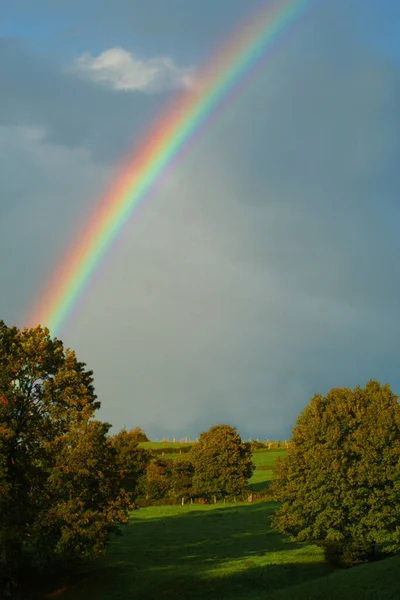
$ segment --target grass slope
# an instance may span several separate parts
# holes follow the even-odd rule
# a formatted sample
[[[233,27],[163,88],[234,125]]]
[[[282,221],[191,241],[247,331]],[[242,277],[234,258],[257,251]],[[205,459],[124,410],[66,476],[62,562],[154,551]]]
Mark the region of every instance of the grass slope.
[[[65,600],[129,600],[134,598],[138,600],[199,600],[205,598],[209,600],[338,600],[400,600],[400,556],[347,570],[333,571],[323,560],[322,553],[316,546],[291,543],[269,528],[269,518],[276,508],[277,504],[270,503],[169,506],[144,508],[132,513],[132,522],[123,529],[123,535],[113,539],[104,558],[93,565],[72,585],[47,588],[48,594],[42,594],[40,598],[61,598]],[[254,458],[257,468],[250,483],[253,489],[264,489],[272,477],[276,457],[284,455],[285,449],[255,451]]]
[[[276,508],[275,503],[257,503],[255,504],[202,506],[198,505],[151,507],[134,512],[131,524],[125,527],[123,536],[113,540],[105,558],[93,565],[82,580],[61,595],[64,600],[127,600],[131,598],[147,600],[178,600],[182,598],[217,600],[260,600],[267,597],[267,593],[325,575],[331,570],[324,562],[320,550],[314,546],[292,544],[269,528],[269,517]]]
[[[358,566],[351,569],[338,571],[318,580],[309,582],[294,586],[271,595],[269,600],[391,600],[400,600],[400,555],[377,562]]]
[[[273,470],[277,458],[286,455],[286,449],[274,449],[268,450],[256,450],[253,454],[253,461],[256,465],[256,469],[253,474],[253,475],[249,481],[248,487],[254,492],[261,491],[266,488],[273,477],[274,472]]]
[[[145,449],[156,450],[174,450],[193,446],[194,442],[181,443],[179,442],[153,442],[140,442],[138,446]]]

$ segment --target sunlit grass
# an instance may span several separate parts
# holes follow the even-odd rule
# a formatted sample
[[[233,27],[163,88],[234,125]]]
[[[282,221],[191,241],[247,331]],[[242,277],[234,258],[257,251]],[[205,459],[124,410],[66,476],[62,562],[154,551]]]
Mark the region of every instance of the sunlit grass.
[[[233,504],[166,506],[143,508],[132,513],[130,524],[123,528],[123,535],[112,540],[105,557],[87,569],[85,574],[73,584],[53,586],[51,590],[64,600],[187,600],[289,600],[400,600],[400,588],[397,574],[400,567],[400,557],[335,573],[324,561],[321,549],[313,545],[294,544],[269,527],[269,520],[277,506],[274,502]],[[272,468],[277,457],[284,455],[285,449],[255,451],[254,460],[257,466],[268,468],[255,471],[250,484],[253,489],[264,489],[274,474]]]
[[[249,481],[249,488],[254,492],[261,491],[268,487],[269,482],[272,480],[274,473],[273,469],[277,458],[286,455],[286,449],[272,449],[270,450],[256,450],[253,454],[253,461],[256,465],[256,469],[253,474],[253,475]]]
[[[280,589],[288,585],[288,570],[292,584],[324,575],[331,569],[324,563],[321,551],[314,546],[292,544],[269,528],[269,518],[276,506],[272,503],[257,504],[195,505],[144,508],[133,513],[131,524],[124,529],[124,535],[112,541],[106,557],[91,568],[86,579],[63,594],[65,600],[81,600],[88,597],[98,600],[130,598],[197,599],[260,598],[259,593],[266,589]]]

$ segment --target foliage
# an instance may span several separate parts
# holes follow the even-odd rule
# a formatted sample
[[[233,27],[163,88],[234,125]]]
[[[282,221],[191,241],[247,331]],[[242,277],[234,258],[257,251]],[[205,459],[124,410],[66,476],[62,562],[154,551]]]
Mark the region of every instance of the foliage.
[[[136,427],[130,431],[130,434],[135,438],[137,443],[141,443],[148,442],[150,441],[143,429],[139,427]]]
[[[173,461],[172,466],[172,495],[177,498],[186,497],[193,497],[193,482],[194,468],[190,460],[183,458],[185,459],[178,459]]]
[[[381,385],[376,381],[370,381],[363,390],[357,386],[353,391],[347,388],[333,389],[324,397],[316,394],[298,418],[286,457],[277,461],[276,476],[271,486],[275,499],[283,503],[272,522],[281,533],[289,534],[292,540],[314,542],[324,548],[327,559],[336,564],[351,565],[382,555],[400,551],[400,474],[399,470],[400,446],[400,409],[397,396],[392,393],[389,385]]]
[[[129,493],[132,501],[137,494],[140,479],[146,473],[146,469],[151,457],[151,452],[139,447],[138,437],[136,429],[127,432],[125,428],[108,439],[112,447],[116,451],[117,459],[117,466],[118,470],[123,477],[125,490]]]
[[[252,461],[251,451],[248,445],[242,441],[236,429],[228,425],[218,425],[210,428],[209,432],[202,432],[197,443],[192,448],[189,454],[189,458],[194,467],[193,486],[195,495],[207,497],[213,496],[220,497],[234,496],[243,492],[249,479],[254,471],[254,465]]]
[[[171,499],[176,500],[183,497],[191,497],[192,493],[193,465],[186,459],[178,459],[172,460],[164,457],[154,456],[147,465],[145,475],[143,476],[140,488],[141,496],[145,498],[147,502],[152,501],[158,501],[164,499]]]
[[[92,374],[70,349],[65,350],[60,340],[50,338],[48,330],[40,327],[23,331],[0,322],[0,566],[3,590],[16,584],[16,574],[21,563],[23,546],[27,541],[34,551],[37,561],[44,565],[57,556],[65,562],[72,557],[79,560],[97,556],[102,553],[109,536],[118,523],[128,522],[127,509],[131,507],[131,501],[123,486],[123,476],[118,472],[116,454],[107,439],[108,424],[94,420],[94,413],[100,406],[94,391]]]
[[[142,495],[148,500],[157,500],[169,497],[172,489],[172,477],[173,465],[172,460],[158,457],[154,457],[147,465],[145,475],[143,476],[141,488]]]
[[[245,442],[250,448],[252,452],[256,450],[262,450],[266,448],[266,447],[265,443],[258,441],[252,440],[248,440],[250,441]]]

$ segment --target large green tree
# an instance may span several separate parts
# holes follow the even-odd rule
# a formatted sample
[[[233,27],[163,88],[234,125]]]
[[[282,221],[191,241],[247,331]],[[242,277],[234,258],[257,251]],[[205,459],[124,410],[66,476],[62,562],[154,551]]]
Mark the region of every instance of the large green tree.
[[[393,394],[389,386],[371,380],[365,387],[333,389],[325,396],[315,395],[297,419],[287,456],[277,461],[275,478],[271,488],[275,499],[283,504],[273,518],[273,523],[281,533],[289,534],[293,540],[316,543],[324,548],[327,559],[336,564],[350,565],[382,555],[400,551],[400,409],[397,396]]]
[[[84,363],[78,361],[73,351],[65,348],[60,340],[51,338],[48,330],[40,327],[23,330],[0,323],[0,594],[15,584],[24,546],[28,542],[38,562],[46,565],[57,556],[65,562],[73,558],[80,560],[97,556],[102,553],[110,535],[117,525],[127,521],[127,510],[132,504],[131,498],[124,485],[124,472],[120,472],[116,452],[107,436],[110,425],[94,419],[95,411],[100,407],[93,388],[93,376]]]
[[[209,431],[201,433],[197,442],[190,450],[188,457],[194,468],[193,483],[194,493],[198,496],[224,498],[228,496],[235,496],[243,492],[249,479],[252,475],[255,467],[252,461],[252,454],[248,445],[241,440],[236,428],[224,424],[211,427]]]

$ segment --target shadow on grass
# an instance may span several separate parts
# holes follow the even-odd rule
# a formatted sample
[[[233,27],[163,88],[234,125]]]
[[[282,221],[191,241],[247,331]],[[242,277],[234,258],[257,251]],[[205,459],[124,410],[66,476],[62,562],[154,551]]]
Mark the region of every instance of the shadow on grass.
[[[247,486],[250,491],[257,492],[266,492],[271,482],[268,479],[267,481],[263,481],[256,483],[251,483]]]
[[[153,509],[142,509],[133,515],[132,522],[123,529],[123,535],[113,538],[105,558],[88,568],[85,577],[57,596],[65,600],[82,600],[88,597],[94,600],[162,599],[166,600],[184,598],[217,600],[226,599],[243,599],[254,600],[268,597],[268,593],[312,579],[326,575],[330,570],[314,547],[291,543],[269,528],[269,518],[277,507],[276,503],[257,503],[248,505],[205,507],[201,510],[191,507],[173,507]]]

